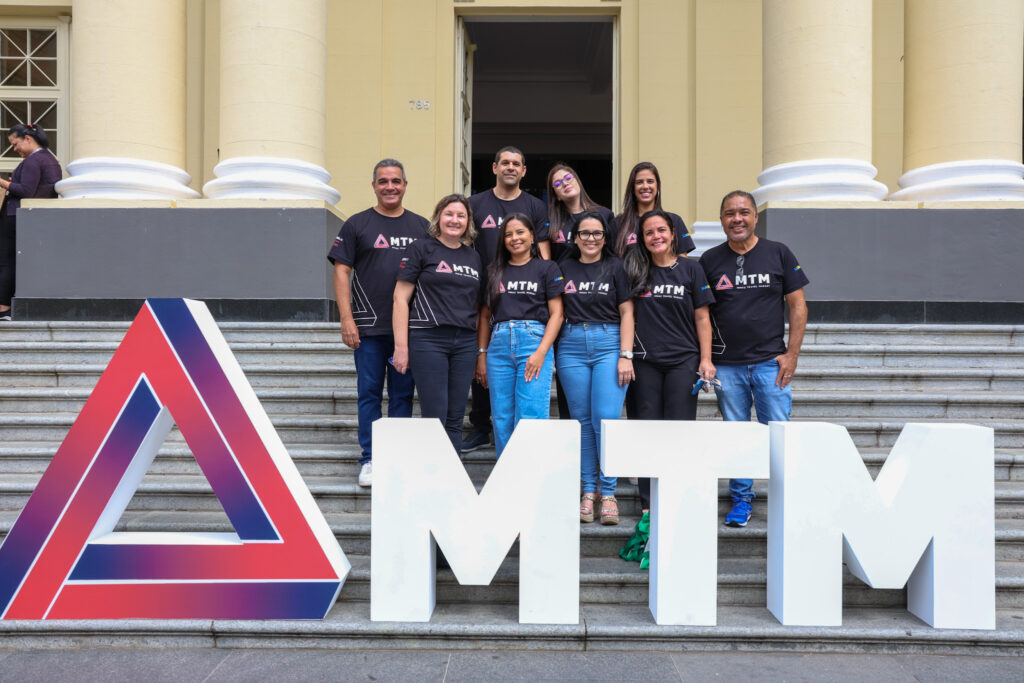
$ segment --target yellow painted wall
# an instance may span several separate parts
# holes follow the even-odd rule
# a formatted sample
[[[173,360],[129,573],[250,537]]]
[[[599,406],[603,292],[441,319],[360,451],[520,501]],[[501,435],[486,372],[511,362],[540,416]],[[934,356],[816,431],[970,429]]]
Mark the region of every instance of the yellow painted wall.
[[[877,180],[887,186],[891,192],[899,190],[897,181],[902,172],[903,138],[903,78],[904,0],[873,0],[873,86],[872,163],[878,170]]]
[[[406,204],[419,213],[429,213],[436,199],[454,187],[455,83],[454,32],[457,14],[521,15],[608,14],[615,16],[617,53],[614,208],[618,211],[628,170],[639,160],[655,161],[662,173],[666,206],[688,220],[716,220],[721,194],[737,187],[753,190],[762,162],[762,0],[475,0],[328,0],[327,37],[325,165],[342,197],[337,207],[348,215],[374,202],[369,184],[372,165],[383,156],[395,156],[405,162],[410,178]],[[220,0],[187,0],[187,168],[196,190],[211,179],[218,159]],[[893,190],[902,171],[903,33],[903,0],[873,0],[873,162],[879,170],[879,179]],[[72,2],[22,0],[0,3],[0,15],[69,13]],[[430,100],[430,110],[410,108],[409,100]]]
[[[697,200],[693,220],[717,222],[721,197],[733,189],[752,190],[757,187],[756,179],[762,168],[762,55],[761,0],[697,0],[696,136]]]

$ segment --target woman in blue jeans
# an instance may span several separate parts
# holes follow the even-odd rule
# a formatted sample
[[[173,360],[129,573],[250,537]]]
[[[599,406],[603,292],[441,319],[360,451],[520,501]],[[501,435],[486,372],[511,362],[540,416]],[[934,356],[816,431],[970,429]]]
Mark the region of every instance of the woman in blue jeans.
[[[403,375],[411,366],[415,369],[422,416],[440,419],[456,451],[460,452],[466,400],[475,368],[477,336],[476,328],[480,307],[482,267],[479,255],[472,246],[475,230],[468,201],[463,195],[453,194],[442,198],[436,206],[427,231],[428,238],[414,241],[399,265],[393,302],[394,368]]]
[[[582,492],[580,516],[582,522],[594,522],[598,487],[600,479],[600,520],[603,525],[619,524],[619,513],[615,495],[617,480],[599,473],[599,450],[601,421],[621,418],[626,388],[633,378],[632,347],[634,333],[633,304],[628,280],[621,261],[611,252],[608,225],[599,212],[586,212],[577,218],[573,240],[559,263],[564,278],[563,299],[565,319],[557,350],[557,366],[571,417],[581,424],[581,474]]]
[[[540,257],[533,223],[524,213],[513,213],[506,216],[499,229],[499,242],[496,255],[489,268],[487,291],[478,326],[478,355],[475,378],[489,388],[496,450],[499,458],[520,419],[548,419],[553,366],[552,346],[563,321],[561,294],[563,279],[557,265]]]

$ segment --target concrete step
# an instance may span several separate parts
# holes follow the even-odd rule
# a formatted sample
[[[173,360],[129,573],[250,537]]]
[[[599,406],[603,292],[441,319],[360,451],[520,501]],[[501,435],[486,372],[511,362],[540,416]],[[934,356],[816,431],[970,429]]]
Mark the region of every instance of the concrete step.
[[[799,389],[794,392],[793,418],[804,420],[825,420],[857,418],[900,418],[906,421],[943,419],[965,421],[984,419],[1024,420],[1024,395],[990,391],[945,393],[931,393],[911,391],[889,392],[847,390],[813,390]],[[300,415],[351,416],[357,413],[357,394],[355,386],[343,389],[298,387],[257,387],[255,391],[266,411],[272,415]],[[15,387],[0,389],[0,414],[63,413],[78,413],[91,393],[92,389],[81,387]],[[719,419],[717,403],[713,394],[701,396],[698,407],[698,417],[702,419]],[[551,415],[558,415],[557,405],[552,394]]]
[[[286,388],[290,387],[317,388],[342,390],[355,389],[356,379],[354,365],[350,362],[344,362],[332,366],[308,365],[249,364],[243,367],[247,379],[254,388]],[[0,366],[0,387],[55,387],[92,389],[105,369],[106,364],[31,363],[19,364],[10,363]]]
[[[292,415],[270,414],[270,418],[286,446],[294,444],[349,445],[356,443],[357,420],[354,415]],[[6,413],[0,415],[0,442],[62,442],[78,413]],[[949,420],[922,418],[895,420],[860,417],[830,416],[819,420],[845,426],[859,449],[891,448],[907,422],[925,423],[932,422],[948,423]],[[995,431],[995,446],[999,449],[1024,449],[1024,420],[966,418],[957,420],[991,428]],[[182,443],[180,433],[174,429],[168,438],[169,443]],[[701,419],[715,419],[709,414]],[[793,415],[799,420],[801,415]]]
[[[970,345],[991,346],[995,345],[1024,346],[1024,326],[1000,325],[875,324],[814,323],[807,326],[804,343],[808,345],[819,344],[853,344],[876,343],[881,337],[894,344],[925,344],[961,346]],[[0,341],[120,341],[129,326],[128,322],[86,321],[13,321],[0,327]],[[219,322],[218,327],[229,341],[249,342],[268,341],[315,341],[336,344],[340,339],[338,323],[306,322]]]
[[[1024,356],[1024,346],[962,346],[880,344],[876,342],[867,344],[809,344],[804,346],[800,358],[800,367],[1021,367]],[[352,351],[339,342],[246,342],[231,342],[230,346],[241,364],[318,365],[324,367],[337,367],[352,362]],[[0,355],[13,363],[107,364],[120,342],[0,341]]]

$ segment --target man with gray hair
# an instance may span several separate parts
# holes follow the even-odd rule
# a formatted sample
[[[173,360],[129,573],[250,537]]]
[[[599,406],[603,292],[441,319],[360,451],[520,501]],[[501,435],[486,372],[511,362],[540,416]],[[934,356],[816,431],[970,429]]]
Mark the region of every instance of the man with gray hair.
[[[426,235],[428,220],[405,209],[402,204],[407,185],[404,167],[396,159],[383,159],[374,166],[372,184],[378,202],[375,206],[354,215],[344,223],[328,254],[328,258],[334,266],[334,284],[343,342],[352,349],[357,373],[358,415],[358,439],[361,448],[359,486],[372,486],[372,423],[382,416],[383,387],[386,378],[388,389],[388,417],[411,417],[414,385],[412,372],[399,373],[388,363],[394,352],[392,321],[392,303],[399,265],[409,245]]]

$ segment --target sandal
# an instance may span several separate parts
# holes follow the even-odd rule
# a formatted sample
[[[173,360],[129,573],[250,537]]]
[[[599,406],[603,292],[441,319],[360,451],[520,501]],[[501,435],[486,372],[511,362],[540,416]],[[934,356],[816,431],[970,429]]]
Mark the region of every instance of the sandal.
[[[614,495],[601,496],[600,520],[602,525],[615,525],[619,524],[619,512],[616,499]]]
[[[581,498],[580,511],[580,518],[581,522],[594,522],[594,505],[597,498],[596,493],[584,493]]]

